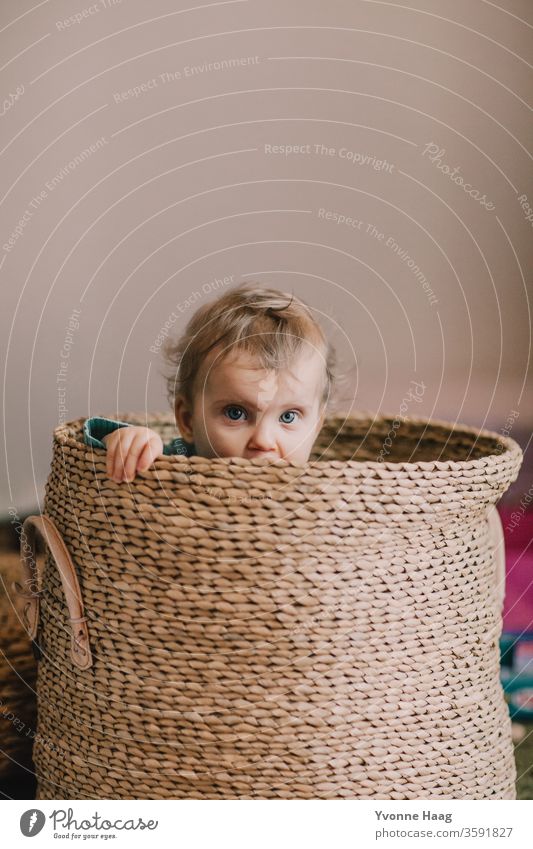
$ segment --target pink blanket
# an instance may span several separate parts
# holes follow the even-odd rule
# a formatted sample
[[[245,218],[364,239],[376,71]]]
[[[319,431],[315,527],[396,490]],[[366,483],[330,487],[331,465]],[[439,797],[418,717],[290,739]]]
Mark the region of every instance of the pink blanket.
[[[506,591],[503,618],[503,630],[507,632],[528,632],[533,633],[533,510],[526,510],[523,514],[521,508],[499,508],[498,509],[503,524],[506,547]]]

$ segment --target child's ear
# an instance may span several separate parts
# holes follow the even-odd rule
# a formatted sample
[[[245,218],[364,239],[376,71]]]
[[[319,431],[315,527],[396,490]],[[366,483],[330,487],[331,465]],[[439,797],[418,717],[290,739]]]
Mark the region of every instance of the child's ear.
[[[186,400],[182,395],[176,396],[174,408],[176,425],[183,439],[188,442],[193,442],[192,417],[192,412]]]

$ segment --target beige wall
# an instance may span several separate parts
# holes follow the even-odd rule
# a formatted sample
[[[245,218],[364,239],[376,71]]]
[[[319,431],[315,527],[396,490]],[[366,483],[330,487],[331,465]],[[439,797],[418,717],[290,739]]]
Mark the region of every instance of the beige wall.
[[[409,414],[433,415],[501,429],[513,410],[520,428],[531,426],[533,405],[524,390],[529,358],[531,228],[522,194],[533,208],[528,101],[531,93],[531,4],[525,0],[467,3],[456,0],[384,2],[284,0],[213,3],[69,2],[39,3],[3,0],[0,9],[2,56],[2,179],[0,275],[2,286],[1,338],[5,383],[2,513],[33,510],[41,497],[51,455],[51,432],[60,419],[121,410],[166,409],[159,357],[150,350],[167,321],[177,333],[197,304],[247,277],[294,292],[318,309],[339,350],[348,376],[344,406],[396,412],[415,380],[425,385],[421,402],[410,401]],[[470,195],[438,166],[456,170],[478,195]]]

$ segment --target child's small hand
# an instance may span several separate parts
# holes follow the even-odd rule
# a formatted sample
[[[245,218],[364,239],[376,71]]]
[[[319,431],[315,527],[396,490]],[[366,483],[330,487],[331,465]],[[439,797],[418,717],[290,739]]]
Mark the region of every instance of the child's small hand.
[[[133,480],[136,473],[148,469],[155,459],[163,454],[163,443],[161,437],[154,431],[146,427],[137,426],[119,427],[103,438],[107,451],[107,475],[118,483]]]

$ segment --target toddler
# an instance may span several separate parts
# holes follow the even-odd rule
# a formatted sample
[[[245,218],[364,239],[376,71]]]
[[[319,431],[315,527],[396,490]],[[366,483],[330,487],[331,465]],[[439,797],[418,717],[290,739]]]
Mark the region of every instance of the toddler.
[[[160,454],[184,454],[188,456],[286,459],[295,463],[306,463],[323,422],[332,390],[335,353],[309,308],[295,296],[245,282],[198,309],[190,320],[182,337],[176,342],[167,339],[163,351],[173,371],[167,376],[167,392],[181,436],[164,446],[160,435],[151,429],[100,417],[88,418],[84,424],[84,439],[87,444],[107,449],[107,473],[116,482],[131,481],[137,472],[145,471]]]

